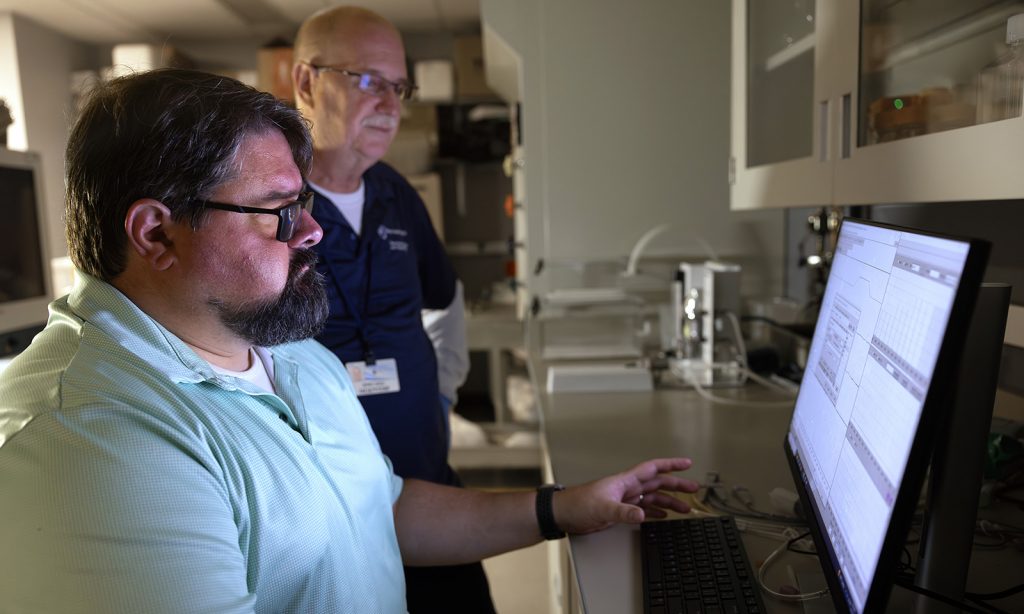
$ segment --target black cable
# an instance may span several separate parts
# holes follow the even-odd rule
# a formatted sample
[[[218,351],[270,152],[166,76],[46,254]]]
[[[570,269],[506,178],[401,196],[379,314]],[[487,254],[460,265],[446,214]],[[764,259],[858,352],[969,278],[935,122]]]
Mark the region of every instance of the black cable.
[[[989,593],[967,593],[967,595],[973,599],[980,600],[997,600],[1017,594],[1024,591],[1024,584],[1018,584],[1018,585],[998,591]]]
[[[956,600],[919,586],[915,585],[912,580],[902,577],[897,577],[895,584],[906,589],[923,595],[930,598],[961,609],[962,611],[971,612],[975,614],[988,614],[994,611],[1003,614],[1007,614],[986,604],[981,604],[985,609],[977,608],[965,602]]]
[[[817,556],[817,550],[807,550],[794,547],[795,543],[811,535],[809,530],[803,533],[789,540],[787,544],[787,551],[794,553],[800,554]]]
[[[1009,614],[1005,611],[991,605],[985,602],[974,599],[970,597],[965,598],[970,602],[974,603],[986,611],[995,614]]]

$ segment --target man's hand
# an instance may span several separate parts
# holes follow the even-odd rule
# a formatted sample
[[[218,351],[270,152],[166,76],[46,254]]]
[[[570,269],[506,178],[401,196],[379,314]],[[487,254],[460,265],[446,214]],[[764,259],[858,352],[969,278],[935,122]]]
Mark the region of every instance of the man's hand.
[[[665,518],[667,509],[686,514],[691,507],[668,492],[695,493],[699,487],[697,482],[676,477],[670,473],[687,469],[693,464],[689,458],[669,458],[646,461],[624,472],[555,493],[553,505],[556,523],[566,532],[572,534],[583,534],[599,531],[619,523],[637,524],[648,518]]]

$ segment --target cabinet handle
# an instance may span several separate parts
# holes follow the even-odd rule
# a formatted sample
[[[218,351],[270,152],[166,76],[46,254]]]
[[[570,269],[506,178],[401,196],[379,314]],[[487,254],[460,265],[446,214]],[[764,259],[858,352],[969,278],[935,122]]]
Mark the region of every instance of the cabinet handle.
[[[819,124],[818,135],[819,143],[818,141],[819,161],[824,162],[829,161],[829,136],[828,132],[829,122],[829,100],[826,99],[819,102],[818,109],[818,118]]]
[[[846,159],[850,158],[851,152],[851,126],[852,120],[851,97],[851,93],[847,93],[842,96],[841,113],[841,133],[840,137],[841,141],[841,158]]]

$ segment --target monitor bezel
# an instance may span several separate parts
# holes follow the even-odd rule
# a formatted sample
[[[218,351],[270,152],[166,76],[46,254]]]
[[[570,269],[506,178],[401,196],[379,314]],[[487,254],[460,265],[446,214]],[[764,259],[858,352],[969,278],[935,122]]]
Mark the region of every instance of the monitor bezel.
[[[25,333],[33,334],[43,327],[47,321],[49,304],[53,299],[53,293],[47,227],[47,208],[43,186],[43,166],[41,156],[34,152],[10,150],[0,146],[0,167],[32,171],[35,194],[35,215],[40,251],[39,256],[43,282],[43,293],[39,295],[0,303],[0,339],[4,345],[0,347],[0,356],[25,349],[21,344]],[[18,347],[7,348],[3,346],[16,341]],[[30,257],[38,257],[35,253]]]
[[[921,415],[899,491],[895,500],[875,571],[862,611],[881,611],[887,602],[894,582],[896,570],[911,525],[940,428],[949,421],[959,363],[974,306],[983,278],[991,245],[987,241],[938,233],[856,218],[845,218],[839,227],[839,237],[848,222],[919,235],[957,241],[968,245],[968,252],[930,384],[922,406]],[[793,426],[791,421],[784,440],[784,447],[793,480],[801,501],[835,607],[840,612],[851,612],[839,575],[836,555],[822,529],[822,516],[809,490],[801,465],[788,439]]]

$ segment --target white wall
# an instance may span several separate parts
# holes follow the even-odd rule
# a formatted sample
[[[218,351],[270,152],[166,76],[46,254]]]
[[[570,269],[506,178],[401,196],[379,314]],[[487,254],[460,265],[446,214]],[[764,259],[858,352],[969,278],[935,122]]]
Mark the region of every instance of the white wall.
[[[15,40],[14,16],[9,13],[0,13],[0,96],[10,110],[13,122],[7,129],[7,146],[11,149],[22,151],[27,149],[27,143],[20,77]]]
[[[21,16],[8,13],[0,16],[0,96],[8,99],[9,105],[16,96],[17,109],[13,114],[17,123],[8,133],[11,149],[28,149],[41,155],[43,167],[43,187],[46,204],[47,249],[50,258],[67,255],[63,219],[64,177],[64,154],[69,126],[72,122],[70,85],[72,72],[94,63],[94,52],[92,48],[72,40]]]
[[[782,290],[782,212],[733,213],[728,206],[730,3],[698,0],[645,0],[629,3],[612,0],[522,0],[513,4],[498,0],[481,0],[482,20],[523,57],[522,121],[526,159],[527,240],[531,263],[543,256],[551,267],[561,262],[623,258],[646,229],[669,222],[674,230],[651,243],[651,253],[670,252],[697,257],[706,253],[695,238],[705,239],[721,257],[737,259],[745,265],[744,285],[746,294],[777,294]],[[543,275],[530,281],[534,291],[544,291],[546,282]]]

